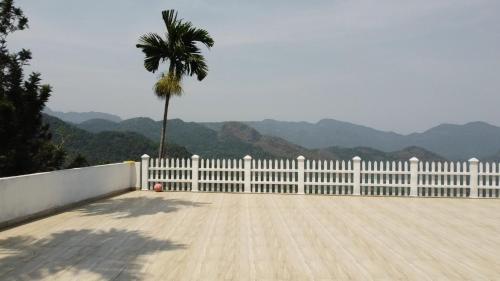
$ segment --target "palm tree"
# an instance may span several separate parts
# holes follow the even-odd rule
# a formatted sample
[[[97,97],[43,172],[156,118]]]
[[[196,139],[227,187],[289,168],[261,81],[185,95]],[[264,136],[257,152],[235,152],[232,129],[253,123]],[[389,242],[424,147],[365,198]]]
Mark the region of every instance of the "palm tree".
[[[206,76],[208,71],[208,67],[198,45],[200,43],[204,45],[209,49],[214,45],[214,41],[206,30],[194,27],[192,23],[178,18],[175,10],[162,11],[162,15],[166,28],[166,32],[164,38],[157,34],[153,33],[147,33],[139,38],[139,42],[136,46],[145,54],[144,65],[147,71],[154,73],[159,69],[160,63],[168,63],[168,69],[161,75],[159,80],[154,87],[155,94],[165,100],[164,112],[159,153],[160,158],[165,157],[166,151],[166,131],[168,110],[170,99],[172,95],[180,95],[182,91],[181,81],[184,76],[191,76],[195,75],[199,81],[203,80]]]

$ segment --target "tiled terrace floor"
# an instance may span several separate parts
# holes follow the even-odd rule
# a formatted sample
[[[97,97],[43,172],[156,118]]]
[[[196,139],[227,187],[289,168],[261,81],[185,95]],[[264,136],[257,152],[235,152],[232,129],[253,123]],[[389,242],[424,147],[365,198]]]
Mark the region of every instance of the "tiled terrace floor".
[[[120,196],[0,232],[0,280],[103,280],[125,280],[136,279],[159,280],[364,280],[407,280],[500,280],[500,200],[380,198],[350,197],[224,194],[131,192]]]

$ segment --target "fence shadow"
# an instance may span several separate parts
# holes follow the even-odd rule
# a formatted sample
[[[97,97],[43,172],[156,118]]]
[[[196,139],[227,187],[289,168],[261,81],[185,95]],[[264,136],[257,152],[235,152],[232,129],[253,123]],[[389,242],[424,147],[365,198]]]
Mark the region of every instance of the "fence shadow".
[[[130,218],[156,214],[161,213],[168,213],[177,211],[183,208],[188,208],[204,206],[210,203],[178,199],[168,199],[160,197],[132,197],[130,198],[114,198],[97,202],[83,207],[76,210],[88,216],[101,215],[112,215],[118,218]]]
[[[145,264],[142,257],[161,252],[187,248],[181,244],[176,244],[168,240],[158,240],[144,235],[137,231],[132,231],[112,229],[108,231],[76,230],[69,230],[53,234],[49,237],[38,240],[31,236],[18,236],[0,240],[0,280],[36,280],[53,276],[60,273],[66,278],[74,279],[78,276],[83,279],[88,272],[102,280],[135,280],[145,278],[144,274],[141,270]]]

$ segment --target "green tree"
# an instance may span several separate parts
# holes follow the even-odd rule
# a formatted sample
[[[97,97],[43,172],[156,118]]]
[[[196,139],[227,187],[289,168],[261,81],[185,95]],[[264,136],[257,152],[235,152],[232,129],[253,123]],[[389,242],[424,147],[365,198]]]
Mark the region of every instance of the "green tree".
[[[86,158],[82,155],[78,153],[70,162],[65,168],[67,169],[71,169],[76,168],[85,167],[89,166],[89,164]]]
[[[43,124],[41,112],[50,96],[51,86],[41,84],[41,75],[37,73],[32,73],[25,79],[23,67],[27,65],[31,59],[31,51],[24,49],[18,52],[9,52],[7,44],[8,35],[19,30],[23,30],[28,27],[28,20],[24,15],[21,9],[15,6],[13,0],[1,0],[0,5],[0,177],[58,169],[62,165],[65,155],[63,150],[50,142],[51,138],[48,126]]]
[[[165,100],[164,112],[159,151],[159,157],[165,157],[166,151],[166,132],[168,109],[171,96],[182,93],[181,81],[184,76],[191,76],[195,75],[199,81],[203,80],[207,75],[208,69],[205,59],[198,44],[204,44],[208,49],[214,45],[214,41],[206,30],[194,27],[191,22],[185,21],[177,18],[177,12],[173,10],[162,11],[162,15],[166,30],[164,38],[157,34],[153,33],[149,33],[140,37],[139,42],[136,46],[145,54],[144,65],[147,71],[155,73],[159,69],[160,63],[168,63],[168,68],[166,72],[161,75],[154,88],[157,95]]]

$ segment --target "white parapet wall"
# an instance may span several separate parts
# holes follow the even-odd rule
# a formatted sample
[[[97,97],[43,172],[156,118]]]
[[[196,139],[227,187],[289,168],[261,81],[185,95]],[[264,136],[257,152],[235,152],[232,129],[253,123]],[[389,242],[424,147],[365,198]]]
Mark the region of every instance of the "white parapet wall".
[[[134,188],[140,186],[140,163],[132,162],[121,163],[64,170],[11,177],[0,178],[0,227],[4,227],[32,218],[45,215],[76,203],[109,195]]]

